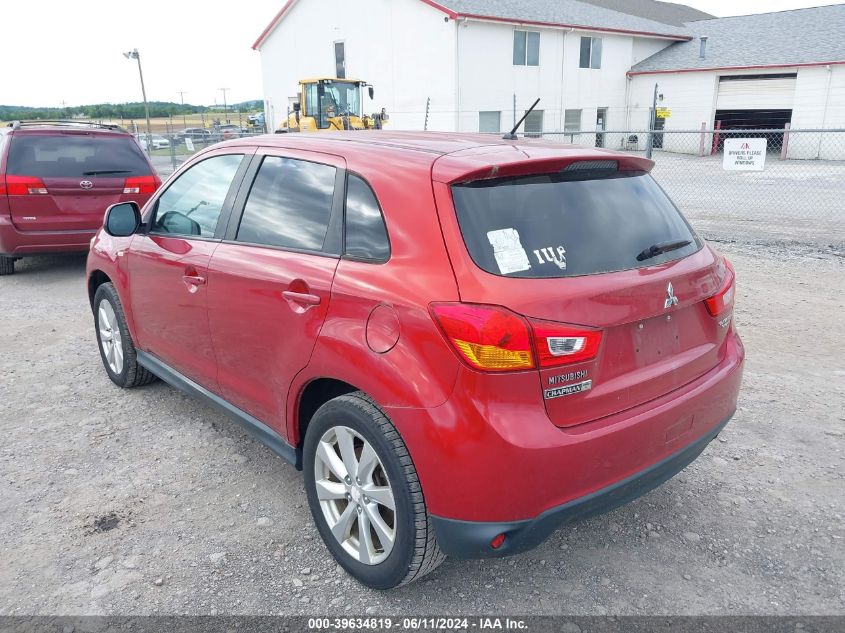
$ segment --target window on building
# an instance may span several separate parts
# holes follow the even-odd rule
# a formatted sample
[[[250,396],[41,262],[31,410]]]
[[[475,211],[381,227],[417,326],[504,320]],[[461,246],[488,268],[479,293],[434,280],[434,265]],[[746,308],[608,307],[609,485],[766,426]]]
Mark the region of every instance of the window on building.
[[[539,66],[539,54],[540,36],[539,32],[514,30],[513,58],[513,64],[525,66]]]
[[[336,69],[336,78],[346,78],[345,69],[346,71],[345,63],[345,42],[335,42],[334,46]]]
[[[535,109],[527,116],[524,122],[524,132],[526,137],[536,138],[542,136],[543,128],[543,119],[544,111]]]
[[[346,197],[346,226],[345,251],[346,255],[353,258],[376,262],[384,262],[388,260],[390,255],[390,245],[385,224],[379,204],[370,186],[360,177],[350,174],[348,178]]]
[[[564,116],[564,132],[576,132],[581,130],[582,110],[580,109],[566,109]]]
[[[499,133],[501,130],[501,111],[479,111],[479,132],[484,133]]]
[[[243,213],[236,239],[243,242],[288,248],[317,251],[322,250],[327,232],[331,211],[335,186],[336,168],[328,165],[268,155],[263,161],[250,191]]]
[[[602,38],[582,36],[580,42],[580,68],[584,68],[601,69],[602,44]]]

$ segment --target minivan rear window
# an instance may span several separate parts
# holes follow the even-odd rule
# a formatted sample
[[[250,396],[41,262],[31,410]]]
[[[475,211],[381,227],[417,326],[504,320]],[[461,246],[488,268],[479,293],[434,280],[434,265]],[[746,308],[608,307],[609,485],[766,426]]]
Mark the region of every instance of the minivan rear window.
[[[461,231],[472,260],[483,270],[501,276],[528,278],[555,278],[585,275],[631,269],[658,264],[688,256],[701,248],[702,243],[670,200],[649,174],[642,172],[586,171],[582,174],[567,172],[478,181],[452,186],[452,194]],[[667,251],[657,254],[643,252],[661,245]]]
[[[10,145],[6,170],[8,174],[32,176],[43,178],[123,177],[151,175],[151,168],[139,147],[130,136],[73,134],[60,133],[53,135],[29,134],[15,135]]]

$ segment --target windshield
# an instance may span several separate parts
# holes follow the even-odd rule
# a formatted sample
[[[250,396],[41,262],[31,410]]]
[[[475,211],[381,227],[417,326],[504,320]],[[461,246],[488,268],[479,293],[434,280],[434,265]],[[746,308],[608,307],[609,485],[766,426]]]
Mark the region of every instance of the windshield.
[[[317,116],[319,127],[324,129],[331,126],[329,119],[343,115],[361,117],[360,88],[357,82],[335,82],[323,83],[316,85],[316,92],[310,85],[306,90],[307,101],[313,100],[314,92],[319,103],[318,111],[314,112],[313,103],[309,103],[308,116]]]
[[[687,256],[698,250],[702,244],[676,208],[650,175],[640,172],[614,172],[601,176],[579,177],[564,172],[475,182],[451,187],[461,232],[472,259],[483,270],[497,275],[528,278],[567,277],[631,269],[660,264]]]

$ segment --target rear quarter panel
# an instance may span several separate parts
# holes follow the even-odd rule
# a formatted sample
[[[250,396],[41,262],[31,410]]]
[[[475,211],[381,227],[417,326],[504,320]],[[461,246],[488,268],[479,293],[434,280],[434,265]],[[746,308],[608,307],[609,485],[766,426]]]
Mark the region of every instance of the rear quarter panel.
[[[437,218],[430,175],[431,156],[405,151],[366,153],[346,157],[349,171],[362,177],[370,184],[378,199],[384,215],[391,244],[391,257],[387,263],[379,264],[342,259],[336,271],[329,310],[310,363],[296,378],[290,390],[288,413],[289,436],[294,444],[298,442],[297,414],[299,397],[307,384],[316,378],[327,377],[344,381],[368,393],[383,407],[435,407],[446,401],[451,393],[457,377],[459,362],[429,315],[428,306],[431,301],[453,301],[458,299],[457,288]],[[380,353],[372,350],[367,341],[367,322],[377,305],[384,315],[394,314],[400,336],[393,348]]]

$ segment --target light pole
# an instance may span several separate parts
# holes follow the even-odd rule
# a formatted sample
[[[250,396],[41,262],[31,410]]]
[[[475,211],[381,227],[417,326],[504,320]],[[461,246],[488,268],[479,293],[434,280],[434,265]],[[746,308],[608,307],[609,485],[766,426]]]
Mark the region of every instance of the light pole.
[[[184,109],[184,97],[185,91],[178,91],[180,95],[180,99],[182,108],[183,120],[183,128],[187,130],[186,117]]]
[[[230,88],[221,88],[219,89],[223,92],[224,108],[224,118],[227,124],[228,122],[229,124],[227,106],[226,94],[229,89],[230,91]]]
[[[149,110],[146,96],[145,87],[139,52],[138,52],[137,48],[122,54],[128,59],[134,59],[137,61],[142,91],[146,122],[147,148],[148,154],[151,150],[151,128]]]

